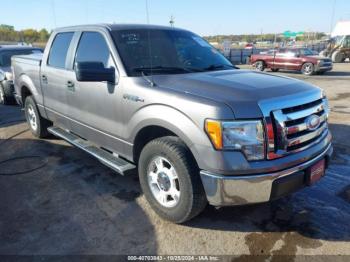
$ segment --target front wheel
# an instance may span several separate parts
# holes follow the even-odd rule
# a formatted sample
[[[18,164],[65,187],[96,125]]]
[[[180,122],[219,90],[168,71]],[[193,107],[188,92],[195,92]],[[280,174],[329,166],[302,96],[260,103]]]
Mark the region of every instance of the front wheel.
[[[25,100],[25,116],[28,124],[32,133],[35,137],[42,138],[47,137],[49,134],[47,130],[47,129],[51,124],[52,123],[42,117],[41,116],[38,110],[35,102],[32,96],[28,96]]]
[[[168,136],[153,140],[146,145],[142,151],[140,156],[138,168],[141,187],[146,198],[155,212],[161,217],[175,223],[182,223],[189,220],[199,214],[205,208],[207,201],[199,174],[199,170],[189,150],[183,142],[177,137]]]
[[[311,63],[304,63],[302,66],[301,72],[305,75],[310,75],[314,74],[314,65]]]
[[[265,69],[265,65],[263,61],[257,61],[255,64],[255,69],[258,71],[264,71]]]

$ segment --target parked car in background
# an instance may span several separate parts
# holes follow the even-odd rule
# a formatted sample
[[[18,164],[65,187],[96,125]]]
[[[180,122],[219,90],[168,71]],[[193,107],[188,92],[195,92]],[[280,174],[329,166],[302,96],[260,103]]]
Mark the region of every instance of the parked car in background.
[[[0,47],[0,104],[9,104],[15,102],[14,95],[13,79],[11,69],[11,57],[15,55],[22,55],[40,53],[40,54],[44,51],[41,49],[28,46],[14,45],[4,45]]]
[[[306,75],[311,75],[315,73],[322,74],[327,71],[332,70],[333,66],[331,59],[325,57],[315,56],[313,52],[306,48],[282,48],[275,51],[268,52],[265,54],[254,54],[251,56],[250,63],[254,66],[256,70],[260,71],[264,71],[266,68],[270,68],[273,72],[277,72],[279,69],[294,70],[300,71]]]
[[[199,36],[189,31],[170,27],[143,25],[82,25],[53,30],[42,57],[17,56],[12,59],[16,97],[19,103],[23,105],[28,125],[34,136],[45,137],[49,132],[84,150],[112,169],[124,175],[137,169],[142,190],[151,207],[162,217],[176,223],[182,223],[199,214],[208,202],[214,206],[239,205],[270,201],[312,184],[324,176],[332,152],[331,137],[327,122],[329,111],[327,99],[321,89],[298,80],[279,77],[247,70],[237,70],[226,58]]]
[[[244,49],[253,49],[254,48],[254,44],[250,43],[249,43],[245,45]]]

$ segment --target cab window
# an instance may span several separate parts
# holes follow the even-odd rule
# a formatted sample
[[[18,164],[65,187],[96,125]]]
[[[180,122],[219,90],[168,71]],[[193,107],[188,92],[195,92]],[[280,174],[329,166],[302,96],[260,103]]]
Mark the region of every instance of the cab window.
[[[105,39],[100,33],[96,32],[83,32],[78,45],[75,58],[75,62],[101,62],[107,68],[113,66],[115,66],[112,59],[109,48]]]
[[[68,50],[74,33],[72,32],[67,32],[65,33],[58,33],[55,38],[51,46],[51,47],[48,60],[48,65],[51,66],[59,68],[65,68],[66,66],[66,62]]]

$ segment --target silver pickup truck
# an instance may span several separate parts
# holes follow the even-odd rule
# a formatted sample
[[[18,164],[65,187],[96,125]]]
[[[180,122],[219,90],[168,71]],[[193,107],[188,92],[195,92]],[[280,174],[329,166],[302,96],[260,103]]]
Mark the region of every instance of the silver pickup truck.
[[[317,182],[324,174],[333,150],[327,120],[329,111],[326,97],[321,89],[294,79],[262,73],[237,69],[215,49],[199,36],[186,30],[147,25],[114,25],[91,25],[62,28],[53,31],[42,57],[36,56],[16,56],[12,60],[16,100],[25,107],[25,115],[33,135],[40,138],[52,133],[94,156],[104,164],[124,175],[137,169],[143,193],[153,209],[162,217],[176,223],[182,223],[199,214],[208,203],[216,206],[249,204],[270,201]]]

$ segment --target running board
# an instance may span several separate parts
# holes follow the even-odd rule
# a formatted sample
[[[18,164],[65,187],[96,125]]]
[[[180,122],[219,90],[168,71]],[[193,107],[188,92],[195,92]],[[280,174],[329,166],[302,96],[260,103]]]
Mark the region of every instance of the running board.
[[[52,134],[63,139],[69,143],[83,150],[98,159],[102,163],[117,172],[123,175],[127,174],[130,171],[134,170],[137,167],[131,163],[121,158],[117,157],[106,151],[94,145],[88,141],[81,138],[73,134],[58,127],[48,127],[48,131]]]

